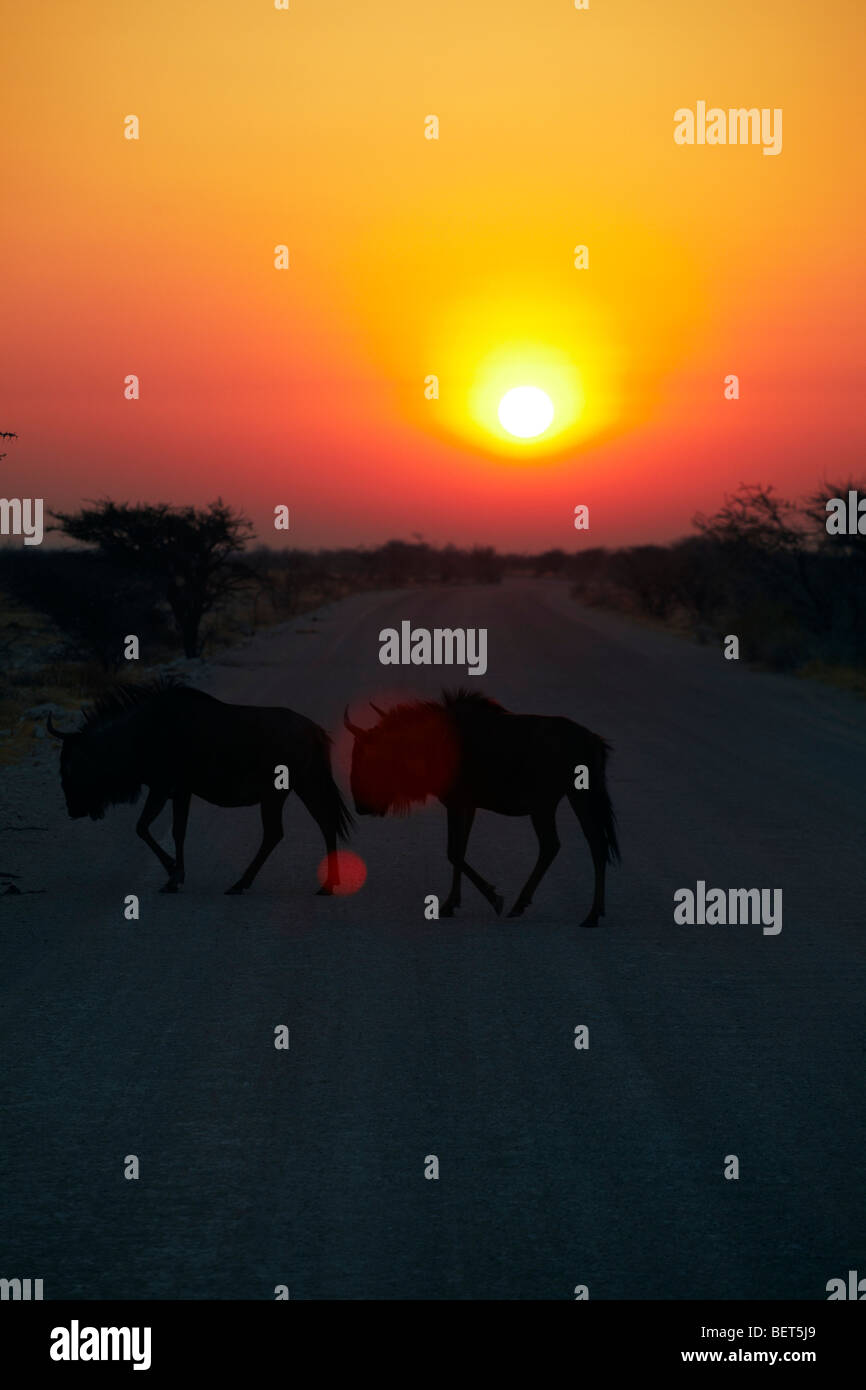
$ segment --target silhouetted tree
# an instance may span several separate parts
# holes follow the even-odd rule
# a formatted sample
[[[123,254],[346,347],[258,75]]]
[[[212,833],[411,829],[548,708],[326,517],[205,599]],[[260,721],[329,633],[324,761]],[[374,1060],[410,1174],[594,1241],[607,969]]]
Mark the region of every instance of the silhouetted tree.
[[[831,548],[835,553],[847,553],[866,564],[866,535],[860,533],[832,535],[827,531],[827,503],[832,497],[847,500],[850,491],[857,492],[860,498],[866,497],[866,481],[849,476],[847,480],[835,483],[827,482],[805,499],[803,510],[811,527],[816,543],[821,547]]]
[[[751,545],[767,553],[801,550],[807,539],[807,530],[802,513],[797,504],[776,495],[772,485],[742,484],[736,493],[726,496],[722,507],[709,518],[700,512],[694,516],[693,523],[700,533],[726,545]]]
[[[711,516],[699,514],[693,519],[699,533],[664,546],[642,545],[615,551],[581,551],[568,563],[575,595],[585,600],[680,623],[686,617],[702,642],[735,630],[755,659],[776,670],[797,669],[815,661],[837,666],[866,667],[866,536],[828,534],[826,503],[830,496],[846,498],[850,489],[863,495],[865,485],[852,482],[827,485],[801,502],[779,497],[771,486],[743,485]]]
[[[253,535],[251,522],[219,499],[204,509],[172,506],[167,503],[130,505],[105,499],[74,514],[56,513],[57,529],[76,540],[95,545],[106,558],[159,581],[182,640],[186,657],[199,655],[202,619],[232,594],[255,583],[254,569],[237,558]]]

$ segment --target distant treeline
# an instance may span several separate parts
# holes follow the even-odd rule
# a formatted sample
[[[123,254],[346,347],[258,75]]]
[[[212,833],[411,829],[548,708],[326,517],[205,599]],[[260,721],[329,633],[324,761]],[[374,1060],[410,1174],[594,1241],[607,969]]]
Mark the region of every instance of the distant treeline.
[[[122,665],[124,637],[134,632],[151,661],[166,660],[180,648],[190,657],[354,591],[428,584],[496,584],[506,575],[551,576],[570,582],[575,598],[677,626],[706,641],[737,633],[743,659],[790,671],[812,665],[866,668],[866,535],[829,535],[825,500],[858,487],[850,481],[835,487],[826,485],[802,502],[785,501],[770,488],[744,486],[711,517],[695,517],[695,535],[664,545],[546,551],[536,555],[500,554],[491,547],[434,547],[421,539],[393,540],[379,546],[310,551],[254,547],[251,523],[220,500],[203,509],[101,502],[74,514],[57,514],[54,527],[82,545],[61,549],[30,547],[0,549],[0,593],[49,619],[69,660],[95,661],[107,672]]]
[[[501,555],[492,547],[458,548],[452,545],[438,548],[421,541],[391,540],[381,546],[311,551],[289,550],[276,551],[263,547],[250,556],[260,573],[268,575],[273,588],[290,596],[313,580],[371,588],[396,587],[412,584],[500,583],[510,557]]]
[[[615,550],[589,549],[570,557],[566,566],[574,595],[582,601],[627,611],[689,630],[702,642],[734,634],[739,637],[741,658],[778,670],[830,667],[866,668],[866,534],[828,534],[826,500],[832,497],[847,498],[850,491],[866,497],[866,485],[852,481],[823,487],[798,503],[780,498],[771,487],[742,486],[714,516],[695,516],[696,535],[665,545],[644,545]]]
[[[164,661],[180,649],[191,658],[271,623],[287,619],[355,591],[421,584],[498,583],[509,561],[490,547],[433,547],[421,541],[392,540],[380,546],[311,551],[251,547],[252,529],[249,520],[219,500],[206,508],[175,508],[166,504],[139,506],[104,501],[74,514],[57,514],[54,529],[83,544],[69,548],[0,547],[0,595],[49,619],[60,640],[53,659],[95,661],[107,671],[122,666],[124,638],[134,633],[152,661]]]

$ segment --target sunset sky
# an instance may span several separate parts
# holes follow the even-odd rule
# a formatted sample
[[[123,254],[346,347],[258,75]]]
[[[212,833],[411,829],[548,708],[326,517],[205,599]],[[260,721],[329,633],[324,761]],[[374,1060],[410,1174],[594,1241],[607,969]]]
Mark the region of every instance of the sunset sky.
[[[585,13],[568,0],[296,1],[283,13],[269,0],[83,0],[7,10],[3,62],[3,331],[0,349],[0,428],[19,432],[1,466],[0,491],[68,508],[90,497],[203,503],[220,494],[253,517],[262,540],[306,546],[375,543],[398,535],[524,550],[575,545],[574,504],[590,504],[592,545],[675,537],[740,482],[771,482],[791,495],[863,466],[864,120],[859,65],[866,25],[863,0],[734,0],[696,7],[694,0],[593,0]],[[783,108],[783,152],[767,158],[759,147],[679,147],[673,141],[674,111],[704,99],[710,106]],[[552,433],[535,443],[509,441],[495,419],[501,391],[525,383],[548,390],[557,412]],[[276,503],[291,507],[289,538],[271,528]],[[141,400],[124,401],[124,377],[140,376]],[[741,399],[724,400],[724,377],[739,374]],[[124,139],[124,117],[139,116],[140,140]],[[290,269],[274,269],[274,247],[289,246]],[[575,245],[589,246],[589,270],[574,269]],[[440,399],[425,399],[425,377],[437,375]],[[439,140],[423,136],[428,115],[440,119]]]

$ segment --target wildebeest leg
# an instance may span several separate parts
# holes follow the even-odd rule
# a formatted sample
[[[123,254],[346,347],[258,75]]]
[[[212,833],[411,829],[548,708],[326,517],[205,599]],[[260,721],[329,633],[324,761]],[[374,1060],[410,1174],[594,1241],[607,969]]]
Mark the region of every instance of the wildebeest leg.
[[[147,798],[136,826],[136,833],[153,851],[169,875],[175,871],[175,861],[161,847],[149,832],[149,827],[160,813],[165,805],[168,798],[167,793],[151,788],[148,792]]]
[[[172,830],[176,855],[173,867],[169,871],[169,879],[160,891],[164,893],[175,893],[185,877],[184,864],[184,843],[191,796],[187,789],[176,793],[173,799],[173,813]]]
[[[263,831],[263,837],[259,850],[239,880],[226,891],[227,894],[240,894],[251,885],[260,869],[273,850],[283,837],[282,818],[283,806],[286,798],[285,793],[269,794],[261,801],[261,812]]]
[[[474,811],[447,807],[447,858],[452,867],[452,882],[450,892],[440,908],[439,917],[451,917],[461,901],[461,875],[463,868],[465,851],[474,817]]]
[[[464,858],[462,865],[462,872],[476,887],[485,898],[493,907],[497,915],[501,914],[504,904],[504,897],[497,892],[494,886],[487,881],[470,866]]]
[[[315,789],[295,784],[294,790],[319,827],[324,837],[326,848],[326,871],[325,880],[316,891],[316,895],[333,895],[340,882],[339,863],[337,856],[337,835],[333,811],[326,801]]]
[[[599,917],[605,916],[605,878],[608,850],[606,839],[591,802],[583,800],[587,792],[569,794],[569,801],[577,816],[591,851],[594,869],[594,891],[592,904],[589,913],[580,925],[584,927],[594,927],[599,925]]]
[[[533,814],[531,820],[539,840],[539,854],[535,865],[527,881],[521,890],[508,917],[519,917],[532,900],[534,892],[559,850],[560,844],[555,821],[555,808],[544,812]]]
[[[501,914],[504,904],[503,896],[469,864],[464,857],[461,863],[460,867],[462,872],[493,907],[497,915]],[[463,845],[464,856],[475,815],[475,807],[467,813],[467,820]]]
[[[440,916],[452,916],[461,901],[460,878],[463,873],[494,908],[498,915],[502,912],[503,900],[492,885],[483,878],[464,858],[475,815],[475,808],[448,810],[448,857],[453,869],[452,887],[448,896],[440,909]]]

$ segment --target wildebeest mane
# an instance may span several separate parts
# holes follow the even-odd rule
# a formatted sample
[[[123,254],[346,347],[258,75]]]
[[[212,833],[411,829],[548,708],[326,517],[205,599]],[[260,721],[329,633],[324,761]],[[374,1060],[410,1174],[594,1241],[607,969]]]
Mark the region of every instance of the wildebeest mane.
[[[461,687],[455,690],[443,690],[441,700],[418,700],[406,702],[396,705],[385,711],[378,726],[379,729],[387,728],[391,730],[413,723],[421,712],[434,713],[444,711],[458,715],[463,711],[472,712],[507,713],[503,706],[481,692]]]
[[[509,713],[499,702],[479,691],[461,687],[455,690],[443,690],[442,697],[442,705],[456,714],[466,711],[467,713],[486,712],[493,714],[504,714]]]
[[[96,697],[90,706],[82,709],[83,721],[82,732],[95,732],[107,728],[129,710],[151,702],[163,694],[185,684],[177,675],[163,675],[141,683],[121,682]]]

